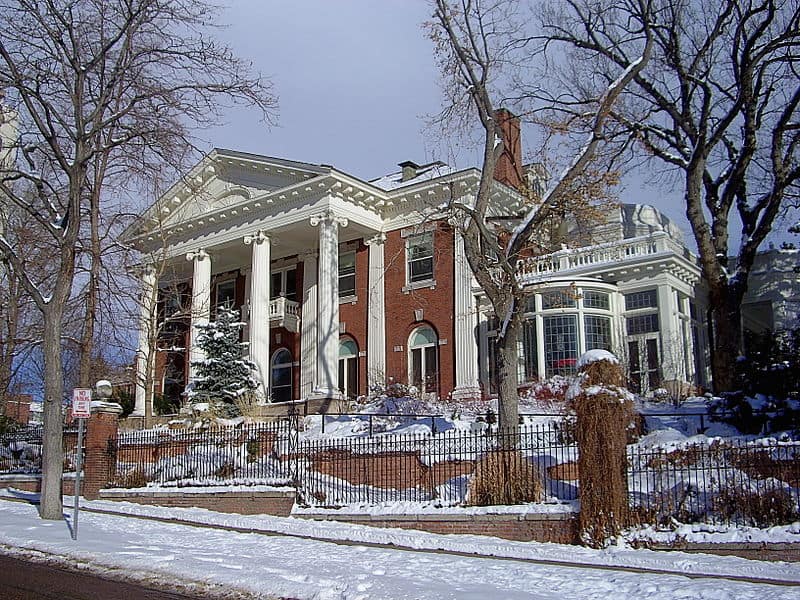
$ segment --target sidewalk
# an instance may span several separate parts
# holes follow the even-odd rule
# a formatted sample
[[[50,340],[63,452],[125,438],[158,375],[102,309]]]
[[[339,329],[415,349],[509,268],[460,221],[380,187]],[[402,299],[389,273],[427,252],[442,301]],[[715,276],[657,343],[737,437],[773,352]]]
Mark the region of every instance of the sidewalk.
[[[86,502],[81,516],[79,542],[72,542],[65,524],[40,521],[30,503],[0,502],[0,544],[26,552],[36,551],[159,579],[181,577],[231,589],[289,597],[322,599],[413,598],[536,598],[560,600],[571,593],[573,597],[658,598],[682,597],[689,588],[696,598],[795,598],[800,584],[800,565],[777,563],[765,563],[730,557],[656,552],[618,548],[600,551],[564,545],[515,542],[477,536],[451,536],[291,518],[221,514],[199,509],[168,509],[102,501]]]

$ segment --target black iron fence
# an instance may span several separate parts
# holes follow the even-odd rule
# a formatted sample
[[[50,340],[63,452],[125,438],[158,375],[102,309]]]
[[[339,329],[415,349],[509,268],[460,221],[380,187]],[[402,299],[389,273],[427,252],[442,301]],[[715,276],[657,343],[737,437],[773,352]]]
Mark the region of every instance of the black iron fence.
[[[526,470],[522,476],[538,480],[533,500],[544,502],[564,502],[579,499],[578,453],[569,424],[555,418],[544,423],[522,425],[516,434],[501,434],[484,422],[428,433],[441,425],[435,421],[424,433],[400,435],[375,431],[387,423],[375,421],[358,436],[327,438],[300,431],[301,419],[214,429],[168,429],[122,432],[108,450],[116,459],[115,475],[110,485],[119,487],[186,486],[293,485],[302,504],[331,507],[357,503],[428,502],[444,506],[476,502],[476,485],[494,481],[502,483],[520,475],[509,470],[520,466],[508,456],[522,457]],[[633,514],[648,523],[713,522],[767,526],[800,520],[800,442],[765,439],[754,442],[715,439],[697,443],[679,443],[657,447],[627,446],[628,490]],[[0,435],[0,473],[35,473],[41,469],[41,429],[32,427]],[[67,470],[74,456],[75,432],[66,429],[64,442]]]
[[[648,449],[633,445],[628,447],[628,483],[630,503],[642,522],[664,524],[676,521],[684,523],[705,522],[720,522],[765,527],[792,522],[800,518],[800,442],[782,442],[771,438],[754,442],[715,439],[705,443],[683,444],[677,447]]]
[[[0,433],[0,474],[36,474],[41,473],[42,463],[42,451],[44,432],[43,427],[39,425],[31,425],[7,431]],[[73,472],[75,468],[77,437],[77,427],[66,427],[63,433],[64,465],[65,472]]]
[[[116,475],[110,485],[124,487],[139,487],[151,484],[174,486],[227,485],[285,485],[293,482],[291,461],[285,459],[291,455],[298,436],[297,427],[290,426],[290,420],[277,422],[215,428],[185,429],[162,429],[121,432],[110,450],[116,457]]]

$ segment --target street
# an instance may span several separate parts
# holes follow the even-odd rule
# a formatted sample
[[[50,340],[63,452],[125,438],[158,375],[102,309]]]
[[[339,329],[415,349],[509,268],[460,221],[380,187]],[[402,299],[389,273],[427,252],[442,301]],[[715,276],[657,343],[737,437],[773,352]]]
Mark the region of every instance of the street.
[[[194,596],[148,588],[137,584],[120,582],[105,579],[92,574],[64,570],[41,564],[16,559],[0,555],[0,597],[4,600],[43,600],[47,599],[70,600],[97,600],[110,599],[141,600],[185,600],[207,598],[206,594]]]

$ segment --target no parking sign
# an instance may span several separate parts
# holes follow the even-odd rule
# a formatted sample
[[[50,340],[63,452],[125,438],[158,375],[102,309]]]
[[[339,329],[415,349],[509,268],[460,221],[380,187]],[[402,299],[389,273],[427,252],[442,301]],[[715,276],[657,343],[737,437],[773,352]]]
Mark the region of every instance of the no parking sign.
[[[72,417],[78,419],[85,419],[90,417],[91,399],[91,389],[74,388],[73,392],[72,409]]]

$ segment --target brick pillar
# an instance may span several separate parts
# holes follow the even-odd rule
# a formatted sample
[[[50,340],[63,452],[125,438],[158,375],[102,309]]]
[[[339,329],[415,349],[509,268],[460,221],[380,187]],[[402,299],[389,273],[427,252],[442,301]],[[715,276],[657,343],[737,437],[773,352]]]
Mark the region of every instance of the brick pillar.
[[[88,422],[85,440],[84,475],[82,486],[82,496],[88,499],[95,499],[99,497],[99,490],[106,487],[113,476],[116,466],[116,451],[115,444],[118,434],[118,418],[122,411],[120,404],[105,402],[93,402],[91,417]]]

